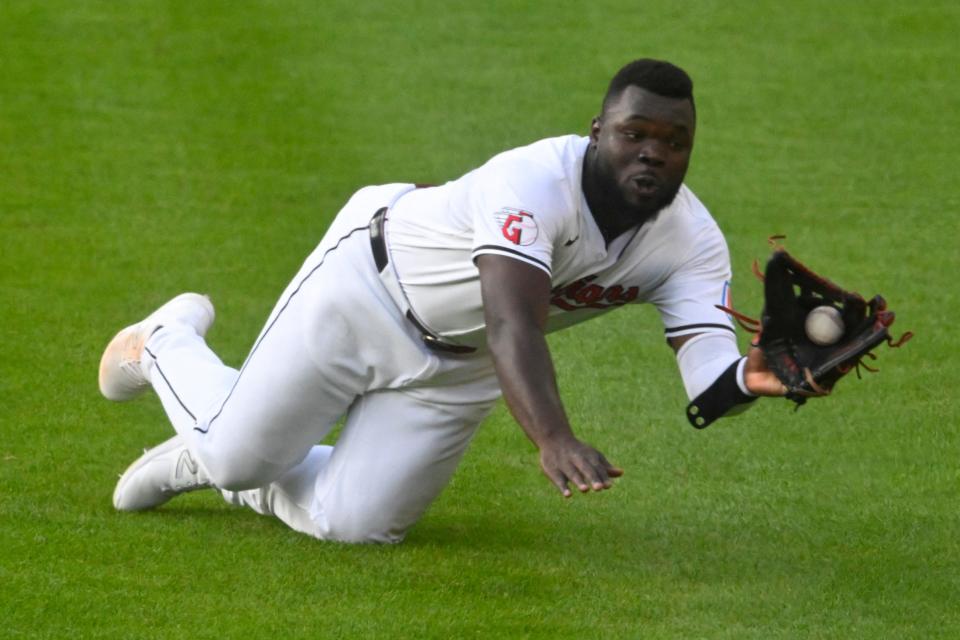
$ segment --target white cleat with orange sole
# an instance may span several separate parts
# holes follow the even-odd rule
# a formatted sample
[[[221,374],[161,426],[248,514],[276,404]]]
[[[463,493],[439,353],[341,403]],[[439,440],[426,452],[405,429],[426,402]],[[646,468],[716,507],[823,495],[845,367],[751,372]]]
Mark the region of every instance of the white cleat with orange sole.
[[[214,306],[208,297],[195,293],[183,293],[163,305],[143,320],[120,331],[108,344],[101,358],[99,369],[99,387],[102,394],[108,399],[115,401],[125,401],[133,398],[149,388],[150,384],[141,365],[144,346],[148,338],[159,328],[165,325],[176,323],[190,325],[202,338],[215,320]]]

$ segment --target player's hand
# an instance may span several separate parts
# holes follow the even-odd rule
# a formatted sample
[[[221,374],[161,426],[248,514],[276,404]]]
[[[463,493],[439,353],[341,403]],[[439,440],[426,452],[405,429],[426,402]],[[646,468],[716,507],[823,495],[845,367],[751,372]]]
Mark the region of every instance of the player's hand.
[[[787,393],[787,389],[783,384],[767,366],[762,350],[755,346],[751,346],[747,355],[747,360],[744,371],[744,382],[748,390],[755,395],[764,396],[783,396]]]
[[[600,452],[571,436],[544,444],[540,451],[540,461],[543,472],[566,498],[573,495],[569,487],[570,482],[581,492],[585,493],[591,490],[601,491],[612,487],[612,478],[623,476],[623,471],[610,463]]]

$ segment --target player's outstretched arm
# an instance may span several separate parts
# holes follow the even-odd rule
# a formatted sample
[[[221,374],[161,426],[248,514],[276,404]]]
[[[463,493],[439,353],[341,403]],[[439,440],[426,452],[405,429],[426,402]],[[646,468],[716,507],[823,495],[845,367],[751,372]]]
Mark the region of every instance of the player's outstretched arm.
[[[751,345],[747,354],[743,375],[743,382],[749,392],[756,396],[783,396],[786,392],[786,388],[766,365],[765,358],[761,349]],[[679,352],[681,347],[702,334],[692,334],[668,339],[668,342],[675,352]]]
[[[489,346],[507,406],[527,435],[539,449],[541,466],[547,476],[567,498],[571,495],[570,482],[582,492],[603,490],[611,486],[613,478],[622,475],[622,471],[609,463],[601,453],[575,437],[561,403],[551,358],[544,334],[549,306],[550,282],[548,275],[541,270],[516,259],[484,253],[478,259]]]
[[[677,355],[677,360],[687,393],[691,401],[686,410],[688,421],[697,428],[704,428],[720,417],[739,414],[748,407],[760,396],[782,396],[787,390],[768,368],[762,351],[752,346],[746,356],[741,356],[732,334],[717,332],[686,335],[667,339]]]

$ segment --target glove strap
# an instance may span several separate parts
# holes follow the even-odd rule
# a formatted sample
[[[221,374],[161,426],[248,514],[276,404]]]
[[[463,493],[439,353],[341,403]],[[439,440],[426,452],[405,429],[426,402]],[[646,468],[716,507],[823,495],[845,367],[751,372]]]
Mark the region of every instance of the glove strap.
[[[738,371],[744,358],[740,358],[732,363],[717,379],[714,383],[688,404],[686,411],[687,418],[691,425],[699,429],[705,428],[736,406],[753,402],[758,397],[745,394],[738,383]]]

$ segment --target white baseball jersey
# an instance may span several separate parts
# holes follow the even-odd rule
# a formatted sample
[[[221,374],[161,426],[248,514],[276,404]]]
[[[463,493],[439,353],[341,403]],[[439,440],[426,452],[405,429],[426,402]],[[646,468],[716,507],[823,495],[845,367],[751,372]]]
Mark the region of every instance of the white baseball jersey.
[[[519,259],[549,274],[553,285],[548,332],[571,325],[628,303],[652,302],[659,311],[668,337],[712,331],[733,332],[731,319],[714,305],[728,303],[730,271],[728,250],[723,235],[704,206],[686,186],[682,186],[674,202],[649,223],[620,236],[607,245],[586,203],[581,186],[583,159],[590,140],[586,137],[564,136],[541,141],[497,155],[480,168],[442,186],[412,191],[400,197],[389,212],[386,232],[390,255],[410,306],[428,328],[449,341],[474,346],[484,345],[484,320],[476,256],[493,253]]]

